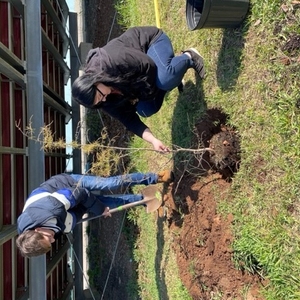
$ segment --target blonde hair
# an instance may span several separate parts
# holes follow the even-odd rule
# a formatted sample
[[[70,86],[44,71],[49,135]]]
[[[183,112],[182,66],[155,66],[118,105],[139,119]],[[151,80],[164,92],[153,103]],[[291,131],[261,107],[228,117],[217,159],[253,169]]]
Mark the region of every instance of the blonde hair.
[[[32,257],[41,255],[46,253],[51,250],[51,243],[48,243],[45,239],[44,235],[40,233],[33,230],[28,230],[20,234],[16,240],[16,244],[23,257]]]

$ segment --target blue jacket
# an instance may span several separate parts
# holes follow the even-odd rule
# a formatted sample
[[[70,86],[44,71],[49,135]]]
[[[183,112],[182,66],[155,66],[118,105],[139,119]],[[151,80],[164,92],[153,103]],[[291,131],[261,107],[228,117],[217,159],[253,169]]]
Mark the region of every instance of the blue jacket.
[[[26,201],[22,214],[18,217],[17,224],[17,228],[19,234],[27,230],[43,226],[50,219],[56,218],[57,222],[56,226],[59,227],[60,232],[69,232],[76,226],[76,219],[80,218],[87,210],[83,205],[80,205],[81,202],[85,202],[90,195],[90,192],[84,188],[76,186],[77,182],[68,174],[61,174],[52,177],[48,180],[41,184],[39,188],[35,189],[30,195]]]

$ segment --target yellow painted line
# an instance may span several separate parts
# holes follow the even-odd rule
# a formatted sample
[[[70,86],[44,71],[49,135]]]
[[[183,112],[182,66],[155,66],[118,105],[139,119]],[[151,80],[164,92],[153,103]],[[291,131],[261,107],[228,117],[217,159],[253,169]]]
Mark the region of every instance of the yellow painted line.
[[[158,1],[156,0],[154,0],[155,15],[156,19],[156,25],[158,28],[162,27],[160,25],[160,16],[159,12]]]

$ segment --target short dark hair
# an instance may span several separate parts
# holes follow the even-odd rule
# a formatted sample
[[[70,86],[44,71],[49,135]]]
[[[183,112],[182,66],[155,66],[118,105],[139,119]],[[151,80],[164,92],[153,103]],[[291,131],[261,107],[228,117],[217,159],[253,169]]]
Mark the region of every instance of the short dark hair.
[[[75,100],[80,104],[86,107],[91,108],[93,107],[94,100],[96,92],[96,90],[94,86],[93,77],[90,73],[85,73],[77,78],[72,85],[72,95]]]

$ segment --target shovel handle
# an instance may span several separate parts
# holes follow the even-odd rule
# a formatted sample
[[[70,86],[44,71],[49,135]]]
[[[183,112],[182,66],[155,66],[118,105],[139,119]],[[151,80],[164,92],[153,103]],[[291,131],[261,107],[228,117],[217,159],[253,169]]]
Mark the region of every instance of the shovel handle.
[[[112,213],[124,210],[135,206],[140,205],[144,203],[146,203],[155,199],[156,198],[152,198],[148,199],[144,199],[139,201],[133,202],[120,206],[116,208],[110,209],[109,212]]]
[[[144,203],[146,203],[155,199],[156,199],[154,196],[153,198],[140,200],[140,201],[133,202],[119,206],[120,207],[114,208],[109,210],[110,213],[113,213],[127,209],[135,206],[140,205]],[[82,223],[86,221],[92,220],[98,218],[103,217],[103,214],[97,216],[89,217],[82,219],[81,220],[77,222],[77,224]]]

